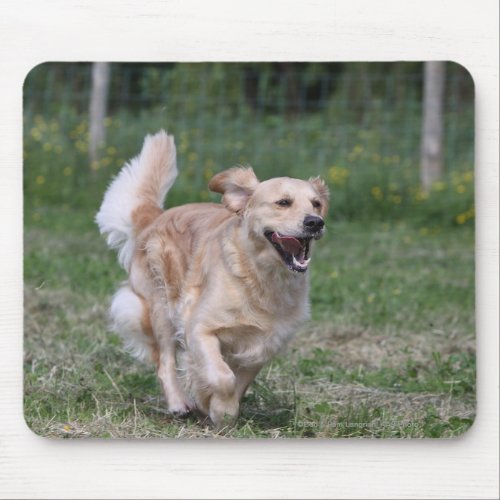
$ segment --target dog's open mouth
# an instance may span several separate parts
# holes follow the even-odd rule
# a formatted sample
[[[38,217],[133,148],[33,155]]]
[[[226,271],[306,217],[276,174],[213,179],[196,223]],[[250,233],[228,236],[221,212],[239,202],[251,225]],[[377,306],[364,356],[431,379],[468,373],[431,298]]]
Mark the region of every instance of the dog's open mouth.
[[[277,251],[289,269],[296,272],[305,272],[311,259],[309,256],[311,237],[298,238],[293,236],[282,235],[277,232],[269,231],[264,234]]]

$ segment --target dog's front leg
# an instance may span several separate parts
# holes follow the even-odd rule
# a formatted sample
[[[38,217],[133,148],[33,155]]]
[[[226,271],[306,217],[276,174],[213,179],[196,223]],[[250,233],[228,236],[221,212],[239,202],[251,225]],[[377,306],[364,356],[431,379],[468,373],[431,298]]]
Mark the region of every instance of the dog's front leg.
[[[256,366],[246,367],[241,367],[235,370],[236,378],[236,391],[240,402],[249,386],[254,380],[261,369],[263,365],[261,364]]]
[[[216,427],[220,428],[224,426],[234,424],[239,412],[239,395],[237,389],[237,383],[235,374],[224,360],[221,353],[220,342],[215,332],[201,328],[197,328],[192,332],[188,341],[192,365],[191,369],[194,385],[194,390],[197,406],[208,415]]]

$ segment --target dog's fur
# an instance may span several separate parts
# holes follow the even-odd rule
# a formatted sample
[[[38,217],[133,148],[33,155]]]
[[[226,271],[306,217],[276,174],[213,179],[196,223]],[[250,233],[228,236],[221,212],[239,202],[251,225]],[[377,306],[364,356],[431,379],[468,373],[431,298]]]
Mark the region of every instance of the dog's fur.
[[[222,194],[222,204],[207,203],[187,204],[163,211],[162,204],[177,175],[174,138],[161,131],[153,136],[147,136],[140,155],[126,164],[107,190],[96,220],[110,247],[118,249],[119,261],[130,277],[115,294],[111,307],[112,326],[124,339],[126,347],[139,358],[156,363],[169,410],[182,415],[196,408],[210,417],[216,426],[235,422],[241,398],[263,365],[285,346],[299,325],[307,318],[309,310],[307,268],[311,240],[320,238],[324,232],[323,218],[327,212],[329,193],[323,181],[317,177],[305,181],[289,178],[278,178],[259,182],[251,168],[236,167],[219,173],[209,183],[210,190]]]

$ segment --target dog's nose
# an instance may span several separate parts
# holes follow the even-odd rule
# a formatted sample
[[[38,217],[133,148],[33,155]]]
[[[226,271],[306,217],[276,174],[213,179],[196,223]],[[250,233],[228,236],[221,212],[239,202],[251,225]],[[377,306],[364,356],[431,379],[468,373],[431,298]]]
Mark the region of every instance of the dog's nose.
[[[320,217],[311,215],[307,215],[304,219],[303,224],[305,228],[311,231],[316,232],[321,230],[324,226],[324,220]]]

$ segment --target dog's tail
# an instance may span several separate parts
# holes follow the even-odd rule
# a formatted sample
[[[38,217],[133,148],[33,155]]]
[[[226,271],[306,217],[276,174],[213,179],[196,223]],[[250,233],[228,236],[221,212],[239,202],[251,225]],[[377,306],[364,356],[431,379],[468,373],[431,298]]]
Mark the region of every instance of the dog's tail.
[[[135,247],[135,238],[138,233],[156,219],[163,211],[162,207],[166,194],[173,184],[177,175],[176,158],[176,150],[173,137],[162,130],[152,136],[146,136],[141,153],[125,165],[112,182],[105,194],[104,199],[96,218],[101,234],[107,234],[107,242],[110,247],[118,249],[118,261],[128,271]]]

